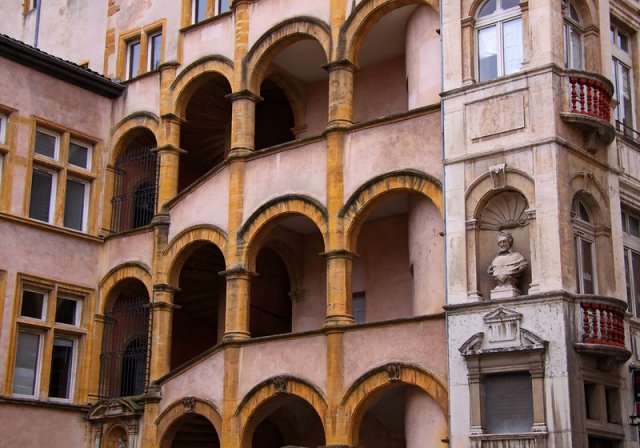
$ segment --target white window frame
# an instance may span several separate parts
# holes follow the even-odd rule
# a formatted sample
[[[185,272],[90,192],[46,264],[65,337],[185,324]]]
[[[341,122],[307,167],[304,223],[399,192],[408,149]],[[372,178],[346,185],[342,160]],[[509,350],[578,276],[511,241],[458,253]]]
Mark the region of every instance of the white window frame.
[[[59,292],[55,300],[68,300],[76,302],[75,323],[74,325],[65,323],[59,322],[55,320],[55,314],[54,317],[54,323],[57,325],[62,325],[71,327],[76,328],[81,328],[82,308],[83,299],[78,298],[67,295],[63,292]],[[57,301],[56,304],[57,307]]]
[[[89,205],[90,187],[89,182],[86,181],[73,176],[67,176],[67,182],[71,181],[85,185],[84,186],[84,194],[82,208],[82,221],[81,228],[77,229],[70,227],[65,227],[66,228],[83,232],[87,232],[88,217]],[[65,214],[67,210],[66,203],[66,188],[65,191],[65,203],[64,212]],[[64,214],[63,215],[63,228],[64,226]]]
[[[229,11],[221,12],[220,9],[220,5],[222,1],[223,0],[213,0],[215,5],[214,6],[215,11],[215,15],[219,15],[227,12]],[[230,2],[233,0],[229,0]],[[230,9],[229,10],[230,12]]]
[[[4,114],[0,114],[0,145],[5,145],[6,143],[6,132],[8,117]]]
[[[46,322],[48,308],[49,292],[48,290],[44,290],[40,288],[29,286],[31,285],[27,285],[22,288],[22,293],[20,297],[20,302],[19,317],[23,319],[27,319],[36,321],[41,322]],[[24,292],[30,292],[39,294],[43,294],[43,305],[42,314],[41,318],[37,318],[26,316],[21,315],[24,296]]]
[[[474,59],[475,57],[475,75],[478,82],[486,82],[506,76],[504,72],[504,53],[503,30],[504,24],[517,19],[521,20],[521,28],[523,24],[522,17],[522,11],[519,5],[506,9],[502,9],[502,0],[496,0],[496,10],[492,13],[484,17],[476,19],[474,32],[475,40]],[[481,30],[493,27],[494,25],[496,29],[496,42],[497,60],[496,77],[482,80],[480,80],[480,41],[479,36]],[[522,58],[524,61],[524,29],[521,38]],[[484,5],[491,0],[486,0],[478,9],[478,14]],[[522,67],[515,72],[521,71]]]
[[[83,147],[87,149],[87,166],[83,167],[72,163],[67,160],[67,165],[72,167],[76,169],[81,169],[87,171],[91,171],[92,163],[93,149],[93,145],[84,142],[73,138],[70,141],[70,145],[73,144]]]
[[[16,397],[35,398],[40,398],[40,392],[43,352],[45,335],[43,330],[37,330],[26,327],[17,326],[16,332],[17,330],[16,339],[16,345],[14,357],[13,375],[11,389],[11,395]],[[38,352],[36,360],[36,366],[34,374],[34,394],[23,394],[14,392],[15,382],[15,368],[16,370],[15,360],[17,360],[19,347],[19,334],[23,332],[37,335],[39,339],[38,344]]]
[[[154,49],[158,53],[159,57],[159,65],[162,64],[162,49],[164,42],[164,37],[161,29],[157,31],[148,34],[147,53],[147,65],[148,71],[153,71],[159,69],[152,66]],[[161,36],[160,46],[156,49],[153,43],[153,37]]]
[[[36,129],[36,135],[38,132],[54,137],[55,139],[54,154],[53,158],[36,152],[35,141],[34,142],[33,153],[35,157],[44,157],[42,158],[58,161],[60,152],[60,134],[54,131],[38,126]]]
[[[197,13],[198,9],[198,1],[200,0],[191,0],[191,24],[195,24],[200,23],[205,20],[207,19],[206,14],[206,4],[207,2],[205,0],[205,10],[204,17],[203,19],[199,21]]]
[[[616,24],[612,23],[610,28],[613,69],[612,75],[615,92],[614,97],[617,103],[614,114],[616,120],[622,123],[625,115],[624,102],[617,99],[620,97],[623,80],[619,67],[623,66],[629,71],[629,78],[631,110],[631,123],[625,123],[626,126],[635,129],[636,110],[635,109],[635,94],[634,90],[635,83],[633,69],[633,61],[631,51],[632,40],[630,34],[619,28]],[[621,41],[621,35],[626,37],[629,51],[622,50]]]
[[[574,232],[574,254],[576,258],[576,292],[579,294],[588,294],[584,292],[585,288],[584,271],[584,256],[582,248],[582,242],[587,242],[590,246],[591,257],[593,292],[589,294],[597,294],[598,292],[598,280],[596,260],[595,230],[593,226],[593,218],[588,208],[584,202],[576,197],[574,209],[575,214],[573,222]],[[579,204],[582,204],[589,216],[588,222],[581,219],[579,211]]]
[[[625,267],[625,276],[627,291],[627,299],[630,312],[640,319],[640,303],[636,303],[635,297],[637,292],[640,287],[640,284],[636,285],[633,274],[633,260],[632,256],[634,253],[640,255],[640,236],[636,236],[631,234],[628,221],[631,215],[636,219],[640,220],[640,215],[637,214],[625,207],[622,207],[623,240],[623,244]]]
[[[51,192],[49,200],[49,214],[47,221],[42,221],[36,218],[32,218],[29,213],[29,218],[41,222],[46,222],[50,224],[54,223],[55,216],[55,212],[57,193],[57,172],[53,170],[45,168],[35,164],[32,168],[32,177],[33,179],[33,171],[39,171],[45,173],[51,174],[52,176],[51,182],[52,184]],[[29,210],[31,206],[33,183],[32,179],[29,193]]]
[[[140,64],[141,38],[136,38],[126,42],[126,52],[125,75],[125,79],[128,80],[137,77],[141,69]],[[132,57],[131,52],[134,45],[138,45],[138,65],[136,73],[132,73]]]
[[[62,339],[71,341],[72,345],[72,354],[69,387],[69,396],[66,398],[48,396],[49,401],[67,403],[73,401],[75,394],[76,384],[78,348],[78,341],[77,337],[73,337],[65,334],[60,334],[56,335],[54,332],[52,346],[51,360],[53,360],[53,347],[55,343],[55,339]],[[50,390],[51,374],[51,370],[49,373],[49,388]],[[49,395],[49,391],[47,391],[47,395]]]
[[[563,14],[564,20],[563,25],[564,47],[564,63],[566,68],[579,70],[583,70],[585,65],[584,48],[584,22],[577,7],[572,2],[568,1],[563,3]],[[573,58],[571,39],[572,32],[580,36],[580,50],[579,67],[572,66]],[[579,20],[577,21],[571,16],[571,7],[575,10]]]

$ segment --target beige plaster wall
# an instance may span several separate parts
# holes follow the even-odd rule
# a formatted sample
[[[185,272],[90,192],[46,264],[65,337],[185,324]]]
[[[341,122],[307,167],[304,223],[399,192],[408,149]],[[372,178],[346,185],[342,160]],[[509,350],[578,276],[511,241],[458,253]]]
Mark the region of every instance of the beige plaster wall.
[[[321,235],[317,232],[304,238],[303,243],[299,248],[302,252],[303,262],[303,291],[302,298],[292,303],[292,332],[300,332],[314,330],[321,328],[323,324],[326,313],[326,259],[320,256],[320,253],[324,252],[324,243]]]
[[[408,88],[408,108],[412,109],[418,107],[440,102],[441,80],[441,64],[440,35],[435,31],[439,29],[439,16],[437,12],[430,8],[423,6],[416,9],[409,19],[406,31],[406,73]]]
[[[253,2],[249,8],[249,16],[251,21],[251,25],[249,29],[249,48],[253,45],[267,30],[288,18],[299,16],[309,16],[320,20],[328,24],[329,22],[329,15],[330,1],[290,0],[262,0],[257,2]]]
[[[405,62],[404,55],[399,57],[366,67],[354,73],[353,110],[353,122],[361,122],[408,110]]]
[[[224,353],[220,351],[198,362],[180,374],[169,380],[162,385],[162,399],[158,406],[159,414],[174,402],[188,396],[200,397],[208,400],[212,402],[220,409],[222,409],[223,391]]]
[[[160,92],[160,74],[156,72],[139,78],[129,83],[125,91],[116,103],[115,114],[115,120],[116,122],[129,115],[136,112],[150,112],[159,116]]]
[[[408,322],[372,328],[361,328],[345,333],[344,338],[344,383],[346,388],[350,387],[357,379],[368,371],[391,360],[416,364],[432,372],[444,381],[447,377],[447,356],[445,348],[445,319],[434,319],[420,322]]]
[[[305,124],[307,127],[306,131],[299,137],[309,137],[321,134],[326,128],[328,120],[328,80],[323,80],[307,85],[306,93],[306,101]]]
[[[447,417],[434,400],[422,391],[413,387],[408,387],[405,393],[405,432],[406,448],[444,448],[449,445],[441,440],[448,438],[448,434]]]
[[[321,203],[325,203],[326,193],[326,168],[325,151],[326,145],[325,141],[320,141],[274,153],[250,160],[246,165],[244,194],[244,214],[245,220],[261,205],[271,199],[288,194],[301,194],[310,196]]]
[[[153,230],[151,229],[143,232],[107,239],[100,253],[99,278],[102,279],[112,269],[126,262],[140,262],[151,267],[153,262],[154,236]]]
[[[440,180],[442,174],[441,163],[440,111],[434,112],[353,131],[345,137],[345,188],[345,200],[363,183],[377,175],[390,171],[410,168],[420,170]]]
[[[324,335],[315,335],[286,340],[277,340],[266,343],[255,343],[245,346],[241,350],[239,363],[240,369],[238,384],[238,396],[240,400],[255,386],[266,379],[279,375],[289,375],[303,379],[324,391],[326,387],[326,340]]]
[[[3,428],[1,445],[5,447],[44,447],[57,448],[84,447],[89,434],[86,434],[85,411],[71,411],[59,409],[50,409],[26,405],[6,404],[2,403],[0,407],[0,420]]]
[[[190,192],[186,194],[175,204],[170,208],[171,224],[169,230],[169,242],[184,229],[201,224],[213,224],[223,229],[227,229],[228,217],[229,177],[229,170],[224,168],[213,175]]]
[[[183,37],[183,54],[181,71],[187,66],[200,58],[211,55],[222,55],[232,60],[234,56],[235,38],[235,25],[233,15],[225,15],[214,20],[184,32]]]

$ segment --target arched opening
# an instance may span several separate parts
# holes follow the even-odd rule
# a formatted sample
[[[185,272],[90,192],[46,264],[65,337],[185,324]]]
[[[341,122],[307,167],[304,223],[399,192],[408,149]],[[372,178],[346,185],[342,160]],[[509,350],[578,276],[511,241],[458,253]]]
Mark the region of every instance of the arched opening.
[[[354,105],[353,118],[354,122],[364,121],[439,102],[440,84],[440,60],[439,17],[437,12],[426,6],[411,4],[396,8],[378,18],[376,13],[367,20],[376,22],[364,36],[357,36],[362,42],[355,42],[357,49],[354,61],[359,69],[354,75]],[[362,28],[367,29],[368,24],[363,24]]]
[[[415,386],[397,382],[377,392],[364,403],[365,408],[360,411],[356,429],[354,444],[361,448],[443,448],[447,446],[447,421],[437,403],[422,390]]]
[[[301,398],[291,395],[281,395],[270,400],[263,404],[257,411],[249,426],[255,428],[251,435],[251,445],[244,444],[247,448],[280,448],[286,446],[306,447],[313,448],[324,446],[325,442],[324,428],[321,420],[314,408]]]
[[[220,443],[218,435],[212,423],[204,417],[198,414],[192,413],[184,416],[175,422],[169,430],[170,437],[166,439],[161,446],[163,448],[220,448]]]
[[[145,128],[135,128],[127,133],[118,146],[123,149],[114,164],[114,185],[112,203],[111,230],[117,232],[142,227],[150,224],[156,210],[157,192],[158,158],[156,153],[152,151],[158,145],[152,132]]]
[[[352,271],[353,313],[356,323],[373,322],[439,312],[444,304],[444,243],[441,234],[443,228],[441,216],[434,204],[423,195],[401,191],[384,195],[362,212],[364,221],[358,231],[356,251],[358,256],[354,258]]]
[[[297,35],[290,44],[279,50],[275,55],[267,54],[263,58],[269,58],[270,62],[264,70],[264,77],[259,80],[261,101],[256,104],[255,150],[262,149],[305,137],[321,134],[326,127],[328,111],[328,72],[322,68],[327,62],[324,50],[318,41]]]
[[[214,245],[210,243],[196,243],[197,245],[182,266],[179,276],[179,290],[174,295],[174,302],[177,306],[173,314],[171,369],[175,368],[217,344],[224,331],[225,283],[225,279],[218,274],[225,269],[225,261],[222,252]]]
[[[322,327],[325,315],[326,274],[325,261],[319,254],[324,250],[324,240],[314,223],[308,218],[301,215],[287,215],[277,219],[261,232],[251,252],[256,254],[251,264],[257,275],[251,279],[250,334],[255,337],[312,330]]]
[[[128,435],[126,430],[122,426],[118,425],[110,430],[105,440],[105,446],[108,448],[128,448]]]
[[[187,152],[181,156],[178,179],[178,190],[181,191],[189,185],[197,180],[224,160],[230,148],[231,134],[231,102],[226,96],[231,93],[231,88],[226,78],[218,73],[211,73],[201,76],[194,81],[197,85],[186,107],[185,120],[181,127],[180,136],[180,147]]]
[[[104,398],[111,398],[140,395],[144,393],[148,380],[149,328],[149,296],[145,285],[137,279],[130,278],[124,280],[115,286],[107,299],[107,303],[111,304],[106,310],[104,320],[104,328],[100,361],[100,396]]]

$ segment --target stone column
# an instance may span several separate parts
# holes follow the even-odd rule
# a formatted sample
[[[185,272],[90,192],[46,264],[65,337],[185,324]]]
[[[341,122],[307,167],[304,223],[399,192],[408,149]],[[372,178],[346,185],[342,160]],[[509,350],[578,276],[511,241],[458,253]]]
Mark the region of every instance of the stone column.
[[[223,337],[223,341],[228,341],[245,340],[250,338],[249,325],[250,287],[252,273],[244,268],[237,267],[223,272],[227,282],[227,296],[225,326],[225,333]]]
[[[232,127],[230,156],[237,156],[245,154],[254,150],[255,130],[255,109],[256,103],[262,98],[248,90],[242,90],[233,93],[227,96],[232,102]]]
[[[158,147],[153,151],[157,152],[159,159],[159,173],[158,198],[157,202],[158,206],[157,212],[161,211],[163,206],[169,201],[176,196],[178,189],[179,163],[180,155],[186,152],[179,148],[181,119],[175,115],[171,114],[167,114],[162,116],[161,127],[161,132]]]
[[[354,321],[352,314],[352,295],[351,280],[353,253],[347,250],[334,250],[323,253],[327,260],[327,311],[325,321],[325,326],[332,326],[352,324]]]
[[[545,421],[544,398],[544,369],[540,368],[541,369],[534,369],[530,370],[532,381],[533,412],[533,425],[532,430],[535,432],[547,432],[547,427]]]
[[[153,314],[153,322],[151,346],[151,355],[150,382],[155,381],[169,372],[170,368],[172,331],[172,317],[175,306],[173,303],[174,289],[168,285],[162,284],[156,284],[153,291],[154,299],[150,306]]]

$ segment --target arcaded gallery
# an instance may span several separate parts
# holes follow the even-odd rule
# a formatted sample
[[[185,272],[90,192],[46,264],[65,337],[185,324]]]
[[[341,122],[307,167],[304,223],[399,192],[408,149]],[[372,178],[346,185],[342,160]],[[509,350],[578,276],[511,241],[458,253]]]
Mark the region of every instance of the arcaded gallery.
[[[0,21],[0,422],[0,446],[74,448],[629,448],[638,445],[640,417],[640,0],[441,0],[5,0]]]

